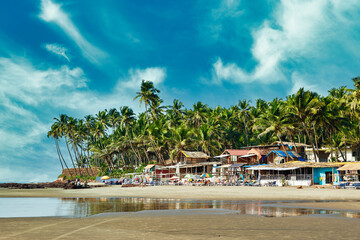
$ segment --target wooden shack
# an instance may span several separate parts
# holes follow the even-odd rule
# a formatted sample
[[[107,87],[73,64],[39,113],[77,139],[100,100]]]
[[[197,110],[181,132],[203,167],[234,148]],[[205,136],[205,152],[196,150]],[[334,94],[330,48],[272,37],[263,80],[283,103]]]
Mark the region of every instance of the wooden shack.
[[[209,156],[203,152],[197,151],[181,151],[179,154],[179,158],[181,163],[188,164],[194,164],[198,163],[205,162],[211,157]]]

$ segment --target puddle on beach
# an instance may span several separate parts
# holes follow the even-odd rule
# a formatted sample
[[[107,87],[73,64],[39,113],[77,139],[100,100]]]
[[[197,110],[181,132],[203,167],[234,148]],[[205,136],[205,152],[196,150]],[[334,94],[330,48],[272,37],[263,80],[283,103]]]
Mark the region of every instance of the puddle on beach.
[[[248,215],[268,217],[312,216],[333,217],[360,218],[360,211],[335,210],[285,206],[284,203],[298,203],[301,201],[236,201],[214,200],[189,200],[167,199],[135,198],[0,198],[0,218],[17,217],[72,217],[76,218],[92,216],[100,214],[123,213],[135,212],[153,210],[192,210],[196,209],[207,210],[209,214],[220,213],[213,210],[223,210],[224,214],[231,214]]]

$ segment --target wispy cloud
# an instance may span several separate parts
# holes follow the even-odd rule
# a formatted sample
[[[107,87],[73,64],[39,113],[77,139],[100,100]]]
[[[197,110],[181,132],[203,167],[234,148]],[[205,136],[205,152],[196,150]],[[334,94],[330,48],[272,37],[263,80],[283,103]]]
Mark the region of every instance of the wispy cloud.
[[[204,8],[204,4],[206,6],[211,5],[211,3],[215,3],[215,5],[205,16],[202,22],[198,25],[200,35],[200,39],[208,43],[214,43],[218,41],[222,41],[226,40],[227,44],[231,44],[228,39],[225,39],[222,37],[224,33],[228,32],[229,28],[231,28],[231,34],[236,36],[236,31],[237,23],[234,27],[235,20],[237,20],[243,15],[244,11],[241,7],[241,1],[233,0],[226,0],[222,1],[218,1],[214,2],[205,1],[200,3],[201,8]]]
[[[61,45],[57,44],[46,44],[45,47],[47,51],[48,49],[48,51],[60,56],[64,57],[66,60],[70,62],[70,60],[66,53],[67,51],[67,49]]]
[[[358,62],[359,58],[355,55],[351,46],[358,45],[360,42],[352,30],[355,25],[359,28],[359,24],[356,20],[360,15],[358,8],[360,4],[356,1],[287,1],[283,0],[278,5],[273,14],[273,18],[265,20],[260,27],[252,31],[253,43],[251,50],[252,57],[257,63],[253,69],[249,71],[232,62],[226,63],[220,58],[213,64],[212,77],[212,82],[218,84],[224,81],[235,83],[245,83],[258,82],[272,84],[280,81],[291,82],[298,87],[303,85],[317,85],[331,81],[335,84],[337,80],[333,78],[329,79],[327,74],[320,76],[316,73],[325,69],[333,68],[334,65],[343,66],[339,71],[345,72],[356,67],[353,61]],[[305,79],[305,77],[320,77],[317,79],[318,84],[311,84],[311,82],[298,79]],[[334,76],[340,75],[336,72]]]
[[[36,174],[40,176],[39,180],[53,180],[59,172],[56,153],[46,137],[54,117],[64,113],[80,118],[88,114],[95,114],[100,110],[114,107],[118,108],[123,105],[128,105],[135,110],[139,110],[138,102],[132,101],[142,79],[154,81],[157,85],[162,83],[166,76],[166,69],[157,67],[141,69],[131,69],[126,77],[119,79],[112,90],[105,94],[89,89],[87,84],[88,80],[82,69],[77,67],[71,68],[65,65],[55,68],[36,67],[30,60],[18,57],[10,58],[0,58],[0,114],[0,164],[5,171],[0,176],[0,182],[12,179],[28,181],[36,181]],[[36,173],[18,177],[15,164],[21,164],[23,168]],[[41,167],[49,169],[48,174],[43,174],[41,169],[34,169],[34,162]],[[15,172],[12,178],[10,175],[9,170]],[[52,149],[49,154],[45,154],[49,148]]]
[[[40,18],[46,22],[51,22],[55,24],[61,28],[78,46],[81,50],[83,55],[92,63],[100,64],[102,59],[104,59],[107,55],[105,52],[96,47],[83,37],[79,30],[71,20],[67,14],[63,11],[60,4],[56,4],[51,0],[41,0],[41,12],[39,15]]]

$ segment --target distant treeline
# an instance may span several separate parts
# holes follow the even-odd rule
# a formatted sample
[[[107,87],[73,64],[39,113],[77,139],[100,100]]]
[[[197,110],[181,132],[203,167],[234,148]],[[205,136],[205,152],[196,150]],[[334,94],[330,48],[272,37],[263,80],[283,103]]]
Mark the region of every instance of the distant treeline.
[[[188,110],[180,100],[175,99],[170,107],[163,105],[163,101],[159,96],[160,91],[149,81],[142,81],[140,90],[134,99],[145,105],[145,112],[135,115],[132,109],[126,106],[100,111],[95,116],[89,115],[82,119],[78,119],[62,114],[56,119],[47,136],[54,139],[60,163],[63,168],[76,167],[80,172],[80,168],[99,167],[103,170],[113,170],[131,168],[153,161],[161,163],[168,159],[176,159],[180,150],[189,150],[202,151],[212,156],[220,154],[224,149],[233,149],[252,145],[267,144],[277,141],[288,141],[296,143],[305,143],[311,145],[315,156],[319,154],[317,150],[321,147],[328,147],[334,162],[341,156],[346,159],[344,152],[347,146],[359,146],[360,140],[360,100],[360,78],[353,78],[354,88],[339,87],[330,90],[328,96],[321,96],[311,91],[305,91],[302,87],[298,92],[283,99],[276,98],[268,102],[258,98],[254,104],[247,100],[240,100],[237,105],[228,108],[218,107],[212,108],[199,101]]]

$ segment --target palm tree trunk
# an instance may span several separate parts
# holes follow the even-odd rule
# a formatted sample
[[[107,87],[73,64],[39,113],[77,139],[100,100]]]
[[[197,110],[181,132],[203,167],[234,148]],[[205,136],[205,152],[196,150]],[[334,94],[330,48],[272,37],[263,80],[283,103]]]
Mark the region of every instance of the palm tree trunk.
[[[345,160],[345,158],[343,152],[342,152],[340,147],[338,147],[338,151],[339,150],[341,155],[344,160]]]
[[[306,132],[306,136],[307,135],[312,146],[314,156],[315,160],[315,162],[319,162],[319,158],[315,150],[314,144],[312,138],[311,138],[307,127],[305,121],[302,122]]]
[[[318,146],[317,135],[315,127],[315,124],[313,124],[313,128],[315,141],[316,149],[318,157],[319,155],[319,150]]]
[[[331,161],[333,161],[333,147],[332,136],[332,132],[330,128],[330,132],[329,130],[330,134],[330,136],[329,136],[331,140],[330,145],[330,153]]]
[[[70,158],[72,162],[72,163],[75,173],[76,176],[77,174],[76,168],[71,154],[68,144],[68,142],[65,136],[65,140],[68,152],[70,156]]]
[[[246,119],[244,115],[243,120],[244,124],[245,134],[246,144],[248,148],[248,137],[247,128]]]
[[[56,148],[58,156],[60,163],[61,164],[62,172],[64,171],[64,167],[60,156],[56,141],[56,139],[54,139],[55,141]]]
[[[71,171],[70,171],[68,166],[61,152],[58,142],[58,139],[56,142],[56,147],[57,145],[58,152],[61,157],[62,160],[70,175],[72,178],[72,174]]]
[[[145,146],[143,146],[143,150],[144,150],[146,156],[147,162],[148,164],[150,161],[150,159],[147,151]]]
[[[135,155],[138,159],[140,161],[141,161],[141,157],[137,155],[137,154],[130,140],[129,142],[131,147]]]
[[[286,155],[286,159],[287,157],[286,162],[290,161],[289,160],[289,156],[282,141],[280,136],[279,135],[278,133],[277,136],[280,142],[284,152]]]
[[[82,175],[81,171],[81,167],[82,163],[80,162],[79,157],[77,154],[74,144],[72,144],[72,149],[74,153],[75,160],[77,164],[79,172],[80,177]]]
[[[295,138],[293,134],[290,134],[291,139],[293,144],[294,144],[295,151],[297,154],[298,150],[297,152],[297,147],[295,142]]]

